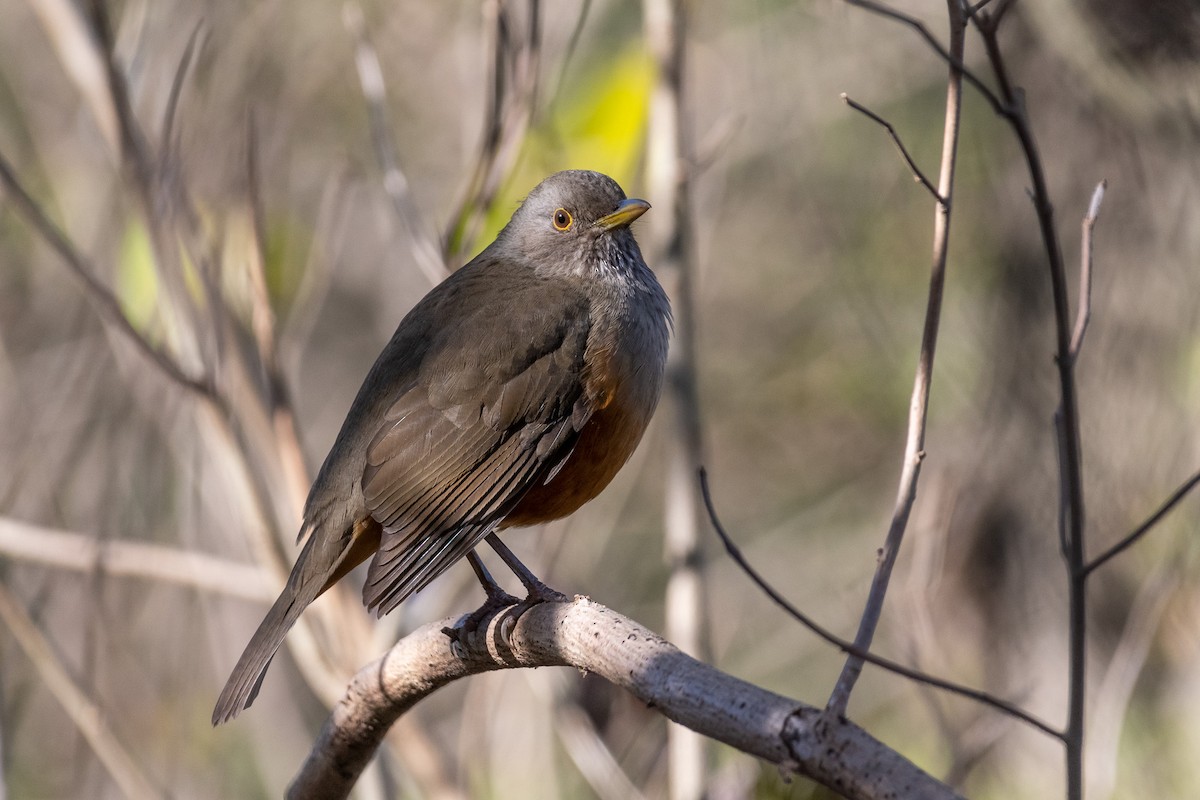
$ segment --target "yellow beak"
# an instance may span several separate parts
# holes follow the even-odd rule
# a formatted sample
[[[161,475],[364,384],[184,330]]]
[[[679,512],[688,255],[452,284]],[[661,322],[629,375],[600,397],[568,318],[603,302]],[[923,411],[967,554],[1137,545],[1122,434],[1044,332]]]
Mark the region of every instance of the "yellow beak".
[[[630,198],[620,202],[615,211],[597,220],[595,224],[606,230],[611,230],[627,226],[651,208],[650,204],[644,200],[636,198]]]

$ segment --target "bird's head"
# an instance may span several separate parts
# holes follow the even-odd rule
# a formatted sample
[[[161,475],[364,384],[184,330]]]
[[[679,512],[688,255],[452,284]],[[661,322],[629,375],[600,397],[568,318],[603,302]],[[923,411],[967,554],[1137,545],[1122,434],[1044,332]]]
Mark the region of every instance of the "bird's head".
[[[607,175],[592,171],[572,170],[552,174],[532,190],[498,238],[497,243],[533,258],[535,265],[548,269],[575,271],[610,266],[631,256],[641,259],[628,226],[649,209],[651,204],[643,200],[627,197],[619,185]]]

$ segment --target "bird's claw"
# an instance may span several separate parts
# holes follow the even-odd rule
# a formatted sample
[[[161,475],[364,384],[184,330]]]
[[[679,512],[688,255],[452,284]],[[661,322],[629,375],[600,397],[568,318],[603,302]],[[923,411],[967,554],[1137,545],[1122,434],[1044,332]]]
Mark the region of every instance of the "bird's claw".
[[[482,621],[497,611],[506,608],[520,605],[522,601],[503,591],[490,592],[483,605],[469,614],[461,618],[452,627],[444,627],[441,632],[450,640],[450,648],[453,655],[460,660],[466,659],[470,641],[478,630]]]
[[[511,644],[511,636],[517,621],[525,612],[542,603],[563,602],[572,602],[570,597],[539,582],[531,588],[525,600],[520,600],[505,592],[490,593],[485,603],[473,612],[459,619],[454,626],[442,628],[442,633],[447,636],[452,654],[459,660],[466,660],[471,641],[483,621],[497,611],[507,608],[511,610],[501,622],[499,632],[501,639],[507,644]]]

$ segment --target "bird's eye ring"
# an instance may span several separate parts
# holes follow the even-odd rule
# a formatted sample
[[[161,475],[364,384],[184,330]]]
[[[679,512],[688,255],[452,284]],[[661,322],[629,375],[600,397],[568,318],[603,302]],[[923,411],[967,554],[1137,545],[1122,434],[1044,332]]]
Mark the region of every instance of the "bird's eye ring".
[[[573,218],[569,212],[562,208],[557,208],[552,217],[552,223],[557,231],[566,231],[572,226]]]

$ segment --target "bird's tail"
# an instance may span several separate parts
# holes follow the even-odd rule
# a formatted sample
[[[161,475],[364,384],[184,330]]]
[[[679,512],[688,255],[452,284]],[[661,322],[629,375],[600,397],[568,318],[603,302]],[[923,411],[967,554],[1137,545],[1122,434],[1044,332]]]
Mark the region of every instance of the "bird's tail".
[[[213,726],[230,720],[252,704],[258,692],[270,662],[301,613],[315,598],[322,588],[321,583],[310,581],[308,586],[294,584],[290,578],[288,584],[257,629],[238,661],[218,699],[212,715]]]
[[[282,592],[271,608],[246,647],[220,695],[213,712],[212,723],[216,725],[234,718],[254,701],[271,660],[304,609],[320,595],[377,550],[380,542],[381,526],[369,516],[355,522],[341,537],[330,537],[317,530],[312,530]]]

